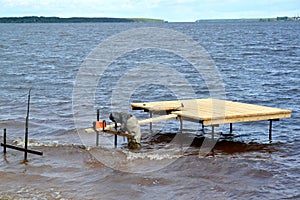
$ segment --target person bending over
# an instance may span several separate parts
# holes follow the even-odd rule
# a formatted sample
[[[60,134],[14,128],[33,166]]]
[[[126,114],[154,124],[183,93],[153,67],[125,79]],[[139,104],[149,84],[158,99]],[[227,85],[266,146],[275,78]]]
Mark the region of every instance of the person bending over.
[[[140,126],[137,119],[134,115],[124,112],[112,112],[109,117],[109,119],[115,123],[120,123],[121,125],[119,132],[129,132],[127,133],[133,136],[133,138],[128,138],[128,148],[131,149],[140,149],[141,147],[141,142],[140,144],[141,136]]]

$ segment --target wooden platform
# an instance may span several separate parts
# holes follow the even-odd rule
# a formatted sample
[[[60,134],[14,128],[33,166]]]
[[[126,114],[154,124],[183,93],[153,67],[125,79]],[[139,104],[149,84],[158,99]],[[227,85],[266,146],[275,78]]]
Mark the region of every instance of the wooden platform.
[[[150,113],[150,118],[141,120],[139,120],[139,124],[150,124],[150,130],[152,130],[152,123],[173,119],[175,118],[180,120],[180,131],[182,131],[183,124],[183,120],[186,120],[201,123],[204,132],[204,126],[212,126],[212,138],[214,138],[214,127],[220,124],[230,124],[230,133],[232,133],[232,123],[245,122],[265,120],[269,120],[270,123],[269,128],[269,140],[272,141],[272,122],[277,121],[282,118],[290,118],[292,110],[288,110],[263,106],[224,100],[220,100],[209,98],[204,99],[197,99],[183,100],[169,101],[155,102],[133,103],[131,105],[132,110],[143,110]],[[125,133],[121,133],[117,131],[113,123],[102,128],[95,127],[86,129],[86,132],[96,132],[96,146],[98,146],[99,140],[99,133],[104,132],[115,135],[115,148],[117,145],[117,136],[124,136],[128,138],[132,138],[132,135]],[[97,110],[97,122],[99,122],[99,110]],[[159,117],[152,117],[154,113],[159,114]],[[121,126],[117,123],[117,127]]]
[[[236,102],[224,100],[220,100],[208,98],[209,99],[195,99],[191,100],[171,101],[158,102],[136,103],[131,104],[132,109],[137,110],[142,110],[152,112],[165,111],[172,114],[182,118],[182,119],[200,121],[206,126],[210,125],[225,124],[240,122],[244,122],[276,119],[287,118],[291,117],[291,110],[287,110],[276,108],[243,103]]]

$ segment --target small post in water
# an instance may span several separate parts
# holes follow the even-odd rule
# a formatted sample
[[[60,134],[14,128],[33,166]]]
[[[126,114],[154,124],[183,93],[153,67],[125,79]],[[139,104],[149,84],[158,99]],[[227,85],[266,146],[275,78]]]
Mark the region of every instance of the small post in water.
[[[117,134],[115,134],[114,143],[114,147],[117,148]]]
[[[271,118],[269,121],[269,141],[272,142],[272,124],[273,120]]]
[[[96,131],[96,146],[100,145],[99,144],[99,132],[97,130],[97,122],[99,122],[100,118],[100,112],[98,108],[97,110],[97,120],[95,125]]]
[[[31,89],[29,89],[28,100],[27,109],[27,113],[25,125],[25,145],[24,149],[25,147],[24,156],[24,161],[27,161],[28,140],[28,131],[29,117],[29,113],[30,99],[30,95]]]
[[[4,154],[6,154],[6,128],[4,128],[3,142],[4,145],[3,146],[4,149],[3,150]]]

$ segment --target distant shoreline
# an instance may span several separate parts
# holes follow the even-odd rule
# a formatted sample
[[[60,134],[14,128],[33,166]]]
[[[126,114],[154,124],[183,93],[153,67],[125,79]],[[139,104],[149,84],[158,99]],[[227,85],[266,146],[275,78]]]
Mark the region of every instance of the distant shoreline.
[[[292,21],[296,21],[300,22],[300,17],[291,17],[283,16],[285,17],[268,18],[250,18],[232,19],[201,19],[195,21],[197,22],[283,22]]]
[[[166,22],[162,19],[141,18],[120,18],[100,17],[73,17],[69,18],[51,17],[47,17],[39,16],[41,17],[35,16],[25,16],[23,17],[1,17],[0,19],[0,23],[111,23],[142,22]]]
[[[73,17],[67,18],[55,17],[33,16],[25,16],[21,17],[0,17],[0,23],[122,23],[145,22],[166,23],[169,22],[162,19],[144,18],[125,18],[103,17]],[[266,18],[252,18],[230,19],[200,19],[195,21],[196,23],[207,22],[286,22],[295,21],[300,22],[300,17],[290,17],[284,16],[286,17]]]

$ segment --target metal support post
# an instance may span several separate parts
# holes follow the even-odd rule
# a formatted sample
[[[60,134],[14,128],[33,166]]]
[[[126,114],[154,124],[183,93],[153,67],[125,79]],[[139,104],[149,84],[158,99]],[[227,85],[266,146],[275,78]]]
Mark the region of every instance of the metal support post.
[[[3,152],[6,153],[6,148],[9,148],[24,152],[24,162],[27,162],[27,154],[29,153],[39,155],[43,155],[43,152],[36,151],[28,149],[28,134],[29,116],[29,112],[30,98],[30,94],[31,88],[29,91],[28,98],[27,113],[25,127],[25,143],[24,148],[21,147],[8,144],[6,144],[6,128],[4,128],[3,143],[0,144],[4,148]]]
[[[6,128],[4,128],[3,142],[4,146],[2,147],[4,147],[3,151],[5,155],[6,153]]]
[[[96,131],[96,146],[100,145],[99,144],[99,133],[100,132]]]
[[[29,116],[30,100],[30,95],[31,89],[29,89],[28,100],[27,109],[27,113],[25,125],[25,145],[24,150],[25,148],[24,155],[24,161],[27,161],[27,157],[28,143],[28,130]]]
[[[153,116],[153,113],[150,109],[149,113],[151,120]],[[153,125],[151,121],[150,123],[150,132],[152,132],[152,125]]]
[[[215,125],[212,125],[212,138],[214,141],[214,131]]]
[[[96,146],[100,145],[99,144],[99,131],[96,130]],[[97,121],[98,123],[100,119],[100,112],[98,108],[97,111],[97,119],[96,123],[97,125]],[[95,126],[97,126],[96,124]]]
[[[114,141],[114,145],[116,149],[117,147],[117,134],[115,134]],[[115,122],[115,130],[118,131],[117,129],[118,127],[117,126],[117,122]]]
[[[115,133],[115,139],[114,137],[115,141],[114,139],[114,145],[116,149],[117,147],[117,135]]]
[[[272,120],[268,120],[270,121],[269,126],[269,139],[271,143],[272,140],[272,124],[273,120],[271,119]]]
[[[180,133],[184,132],[183,131],[183,121],[180,115]]]
[[[230,124],[230,133],[231,135],[233,131],[233,127],[231,122]]]
[[[198,121],[201,123],[202,127],[202,131],[204,132],[204,124],[202,120]]]

